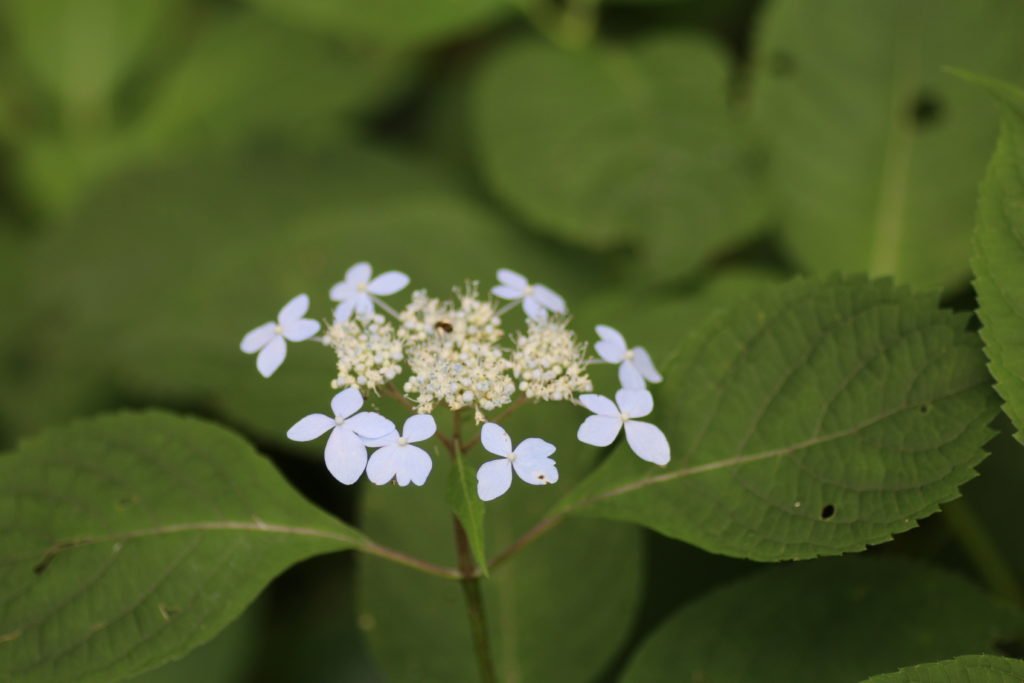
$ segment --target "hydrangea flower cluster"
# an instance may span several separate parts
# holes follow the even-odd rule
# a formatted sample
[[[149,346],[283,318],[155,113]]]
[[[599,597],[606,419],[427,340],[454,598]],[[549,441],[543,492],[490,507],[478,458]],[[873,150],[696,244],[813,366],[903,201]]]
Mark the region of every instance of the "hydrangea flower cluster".
[[[501,268],[489,296],[480,296],[478,283],[468,283],[447,301],[432,297],[424,290],[414,291],[408,304],[398,311],[382,299],[404,290],[411,281],[403,272],[389,271],[374,277],[371,265],[362,261],[350,267],[328,295],[336,304],[329,324],[307,318],[309,296],[298,294],[281,309],[275,321],[264,323],[243,336],[241,351],[257,355],[257,370],[269,378],[286,359],[287,342],[315,341],[334,350],[337,371],[329,384],[337,392],[330,402],[332,416],[318,413],[302,417],[286,433],[293,441],[310,441],[329,433],[324,452],[327,469],[340,483],[353,484],[365,473],[373,484],[424,485],[434,464],[430,453],[416,444],[436,437],[455,458],[464,456],[463,445],[477,442],[498,458],[483,463],[477,471],[477,493],[484,502],[498,498],[510,488],[514,475],[531,485],[555,484],[559,478],[552,444],[538,437],[525,438],[516,446],[499,421],[525,402],[568,401],[592,412],[578,428],[577,437],[583,443],[601,447],[610,446],[623,431],[629,448],[641,459],[663,466],[670,460],[670,446],[660,428],[641,419],[653,411],[653,398],[646,385],[662,381],[646,349],[629,346],[621,333],[607,325],[597,325],[596,359],[571,329],[565,300],[543,284],[533,283],[519,273]],[[442,435],[432,414],[441,407],[455,413],[456,433],[464,410],[472,413],[480,435],[462,442],[457,434]],[[392,421],[378,413],[360,410],[367,395],[394,397],[412,413],[399,430]],[[587,368],[596,363],[617,364],[621,387],[612,398],[594,393]],[[519,306],[526,315],[523,327],[510,334],[503,328],[503,318]]]

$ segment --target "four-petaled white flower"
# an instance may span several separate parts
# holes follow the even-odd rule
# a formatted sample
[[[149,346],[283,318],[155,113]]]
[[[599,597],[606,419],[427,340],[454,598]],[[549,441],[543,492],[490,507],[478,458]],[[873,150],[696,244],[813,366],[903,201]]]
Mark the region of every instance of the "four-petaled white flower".
[[[484,423],[481,432],[481,443],[486,450],[502,458],[484,463],[477,472],[478,495],[482,501],[490,501],[504,494],[511,486],[513,470],[525,482],[535,485],[551,484],[558,481],[558,473],[555,462],[549,457],[556,451],[555,446],[539,438],[527,438],[514,449],[510,438],[506,431],[496,423]]]
[[[653,398],[649,390],[621,389],[615,393],[615,402],[604,396],[593,394],[584,394],[579,396],[580,403],[594,414],[586,418],[578,430],[577,437],[581,442],[600,447],[608,446],[614,441],[621,429],[625,429],[627,442],[635,454],[642,459],[658,465],[666,465],[670,459],[670,447],[665,436],[657,426],[633,419],[649,415],[653,408]]]
[[[305,293],[292,298],[280,311],[276,321],[268,322],[248,332],[243,338],[240,345],[241,350],[248,354],[257,353],[257,370],[265,377],[270,377],[283,362],[286,356],[286,341],[298,342],[307,340],[319,331],[321,323],[303,317],[309,309],[310,299]]]
[[[369,263],[359,262],[350,267],[346,272],[344,280],[332,286],[329,293],[330,300],[341,302],[335,307],[334,318],[338,321],[348,320],[355,311],[357,317],[363,318],[373,314],[374,310],[373,296],[385,296],[393,294],[406,287],[410,280],[407,275],[398,271],[388,271],[371,279],[373,269]]]
[[[595,329],[601,340],[594,344],[594,349],[604,361],[614,364],[619,364],[619,377],[622,388],[629,389],[644,389],[646,385],[645,380],[654,383],[662,382],[662,377],[655,368],[648,352],[641,346],[629,348],[622,334],[612,327],[604,325],[597,325]]]
[[[536,320],[546,320],[549,311],[565,315],[567,309],[564,299],[547,287],[541,284],[532,284],[522,275],[508,269],[498,269],[497,278],[501,284],[497,285],[491,289],[491,293],[498,297],[509,300],[522,300],[523,309],[529,318]]]
[[[301,419],[287,431],[288,438],[295,441],[310,441],[331,430],[325,449],[325,462],[330,473],[339,481],[345,484],[351,484],[358,480],[367,466],[367,451],[363,440],[380,438],[395,430],[395,426],[390,420],[376,413],[358,412],[363,404],[363,397],[356,388],[348,388],[335,395],[331,402],[333,418],[323,414],[311,414]]]
[[[382,438],[368,441],[367,445],[382,446],[371,455],[366,470],[367,478],[375,484],[384,485],[394,479],[398,485],[403,487],[411,483],[420,486],[424,484],[432,468],[432,460],[429,454],[421,448],[410,444],[430,439],[436,431],[435,419],[429,414],[420,414],[408,418],[404,423],[401,437],[396,431]]]

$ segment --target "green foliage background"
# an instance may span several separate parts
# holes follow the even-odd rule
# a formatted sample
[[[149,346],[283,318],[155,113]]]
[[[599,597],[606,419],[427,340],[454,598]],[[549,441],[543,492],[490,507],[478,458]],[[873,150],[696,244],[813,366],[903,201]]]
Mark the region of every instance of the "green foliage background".
[[[1019,0],[373,0],[0,0],[0,452],[0,680],[267,683],[273,681],[474,681],[476,676],[459,585],[375,557],[377,541],[452,566],[450,506],[468,526],[480,565],[548,514],[567,521],[483,580],[501,681],[1024,681],[1024,545],[1020,532],[1024,447],[1024,4]],[[579,412],[560,406],[525,409],[511,424],[559,444],[559,486],[514,492],[481,510],[459,491],[473,488],[473,473],[439,463],[423,490],[340,486],[325,473],[318,448],[285,440],[287,427],[328,400],[333,363],[319,348],[291,347],[285,368],[264,381],[237,348],[241,336],[301,290],[312,294],[314,318],[328,316],[327,288],[356,260],[403,271],[436,295],[471,278],[487,286],[500,266],[517,270],[565,295],[581,335],[606,322],[649,349],[665,376],[654,417],[673,441],[673,462],[665,472],[575,442]],[[164,541],[146,536],[112,552],[105,536],[138,533],[155,525],[173,530]],[[81,537],[70,553],[52,542]]]

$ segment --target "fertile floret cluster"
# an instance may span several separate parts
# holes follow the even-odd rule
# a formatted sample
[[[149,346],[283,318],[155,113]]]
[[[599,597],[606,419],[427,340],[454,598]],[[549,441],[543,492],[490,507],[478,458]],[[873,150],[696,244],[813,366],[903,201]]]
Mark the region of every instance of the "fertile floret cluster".
[[[331,401],[332,416],[316,413],[300,419],[287,433],[292,440],[308,441],[329,433],[324,455],[329,472],[342,483],[352,484],[365,473],[374,484],[424,485],[433,465],[429,452],[412,444],[436,436],[454,457],[462,457],[462,441],[439,434],[432,413],[441,406],[453,411],[456,431],[470,408],[478,425],[484,423],[478,438],[484,449],[500,458],[483,464],[478,471],[478,495],[484,500],[496,499],[510,487],[513,473],[531,485],[553,484],[558,480],[553,445],[534,436],[513,447],[511,437],[496,423],[523,402],[570,401],[594,412],[579,426],[578,439],[591,445],[609,446],[624,430],[628,444],[641,459],[663,466],[670,458],[668,441],[655,425],[637,420],[653,410],[653,399],[645,383],[662,381],[643,347],[629,347],[618,330],[598,325],[597,360],[587,355],[588,346],[571,330],[565,301],[554,291],[503,268],[489,294],[507,301],[500,308],[490,296],[481,297],[477,283],[468,283],[447,300],[432,297],[424,290],[415,290],[409,303],[398,312],[381,299],[407,287],[410,278],[395,270],[375,276],[369,263],[356,263],[329,292],[335,303],[334,318],[320,337],[320,322],[306,318],[310,299],[304,293],[289,301],[274,320],[247,333],[240,346],[245,353],[257,353],[257,369],[268,378],[285,360],[287,343],[315,339],[335,352],[337,372],[330,384],[338,392]],[[413,412],[400,433],[392,421],[376,413],[360,412],[365,393],[392,395]],[[618,365],[622,387],[613,400],[591,393],[593,386],[586,368],[599,361]],[[520,305],[527,315],[526,328],[509,335],[503,328],[503,315]],[[492,418],[487,414],[499,409],[503,412]]]

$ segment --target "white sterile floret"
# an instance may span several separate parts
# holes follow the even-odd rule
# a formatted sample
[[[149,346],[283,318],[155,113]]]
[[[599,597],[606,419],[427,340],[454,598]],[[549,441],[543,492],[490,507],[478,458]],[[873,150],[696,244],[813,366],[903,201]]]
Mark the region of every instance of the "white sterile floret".
[[[482,501],[490,501],[504,494],[511,485],[513,470],[524,482],[535,485],[552,484],[558,482],[558,473],[555,462],[549,457],[556,451],[555,446],[539,438],[526,438],[513,450],[511,439],[505,430],[495,423],[484,423],[481,432],[481,443],[486,450],[501,457],[483,464],[477,472],[478,495]]]
[[[567,309],[564,299],[547,287],[541,284],[532,284],[522,275],[508,269],[498,269],[497,278],[501,284],[492,288],[491,293],[500,298],[515,301],[521,299],[524,311],[530,319],[541,320],[546,318],[549,311],[560,314],[565,314]]]
[[[398,485],[403,487],[411,483],[420,486],[424,484],[432,468],[432,461],[429,454],[421,448],[411,444],[429,439],[436,433],[436,424],[432,415],[420,415],[410,417],[405,421],[401,435],[395,432],[381,439],[374,440],[367,444],[383,446],[371,454],[366,470],[368,479],[375,484],[383,485],[395,480]]]
[[[663,466],[670,461],[670,449],[667,439],[658,427],[650,423],[639,421],[634,418],[648,416],[653,408],[653,398],[649,390],[621,389],[615,393],[615,402],[604,396],[593,394],[579,395],[580,404],[595,414],[586,418],[578,430],[577,437],[581,442],[600,447],[609,446],[624,427],[628,444],[635,454],[642,459]]]
[[[518,381],[518,387],[527,398],[537,400],[570,400],[575,393],[593,390],[592,383],[586,372],[586,346],[577,342],[575,334],[567,328],[567,321],[552,318],[540,321],[528,319],[526,333],[517,335],[515,349],[512,354],[513,375]]]
[[[478,410],[491,410],[510,402],[515,389],[514,381],[508,374],[512,364],[505,356],[505,350],[497,344],[503,334],[499,319],[490,302],[478,299],[475,286],[471,284],[459,294],[458,306],[431,298],[421,291],[415,292],[411,303],[399,315],[402,325],[398,335],[405,345],[407,362],[411,375],[403,386],[404,390],[415,402],[419,413],[430,413],[438,402],[453,410],[471,406]]]
[[[322,342],[332,347],[336,353],[338,374],[332,385],[333,389],[348,386],[371,391],[389,382],[402,372],[401,363],[404,359],[403,345],[394,326],[378,313],[366,318],[336,321],[328,328]]]
[[[594,349],[601,358],[607,362],[614,364],[619,364],[619,377],[622,388],[631,389],[644,389],[646,385],[645,380],[654,383],[662,382],[662,378],[655,368],[648,352],[641,346],[629,348],[623,336],[614,328],[604,325],[598,325],[595,329],[601,340],[595,344]]]
[[[335,395],[331,402],[333,418],[323,414],[311,414],[301,419],[288,430],[287,437],[295,441],[311,441],[331,430],[325,449],[325,462],[330,473],[339,481],[345,484],[351,484],[358,480],[367,465],[367,454],[364,439],[370,440],[382,437],[394,431],[396,427],[391,421],[376,413],[358,412],[363,404],[363,398],[357,389],[349,388]]]
[[[320,330],[319,322],[303,317],[309,309],[309,297],[305,294],[300,294],[289,301],[280,311],[276,321],[268,322],[248,332],[243,338],[240,345],[241,350],[248,354],[257,353],[257,370],[265,377],[270,377],[283,362],[286,356],[286,340],[294,342],[306,341]]]
[[[334,318],[339,321],[349,320],[354,311],[357,317],[370,316],[374,311],[374,297],[391,295],[405,288],[409,282],[409,276],[398,271],[389,271],[372,278],[372,268],[369,263],[361,262],[353,265],[346,272],[344,280],[332,286],[329,293],[330,300],[341,302],[335,307]]]

